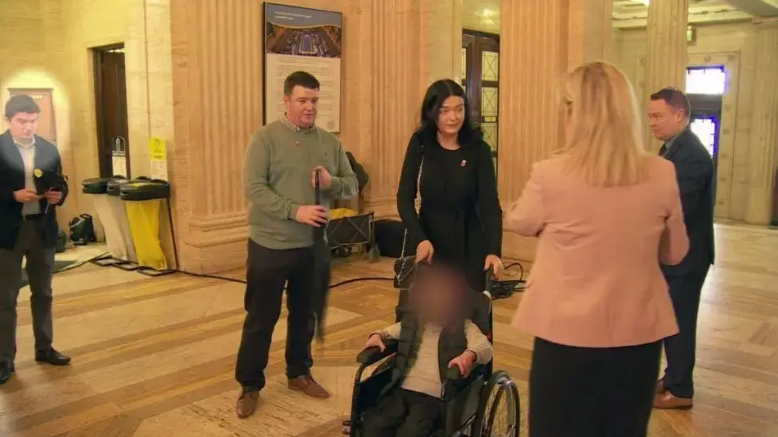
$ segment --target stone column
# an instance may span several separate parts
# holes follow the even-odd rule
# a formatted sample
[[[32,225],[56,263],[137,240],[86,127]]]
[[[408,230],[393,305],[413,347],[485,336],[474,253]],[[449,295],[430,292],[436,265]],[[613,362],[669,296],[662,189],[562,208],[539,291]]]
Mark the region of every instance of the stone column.
[[[687,63],[687,43],[686,34],[688,23],[688,12],[689,0],[652,0],[649,7],[647,22],[647,52],[645,66],[645,94],[642,99],[645,105],[649,100],[649,96],[660,89],[667,87],[674,87],[685,91],[685,83]],[[648,128],[645,128],[646,147],[651,150],[657,150],[661,147],[661,143],[653,138]]]
[[[754,101],[751,137],[749,152],[749,182],[745,221],[752,224],[765,225],[771,222],[773,195],[773,190],[778,162],[778,79],[778,29],[778,18],[764,20],[756,23],[755,51],[756,67],[755,65],[754,89],[759,91]]]
[[[170,151],[172,146],[173,134],[173,95],[171,87],[172,66],[170,18],[170,0],[139,0],[127,3],[126,14],[126,38],[125,42],[128,118],[128,124],[130,151],[130,167],[133,177],[150,176],[150,155],[148,144],[150,137],[158,137],[165,140]]]
[[[606,60],[610,55],[613,30],[612,23],[612,0],[576,0],[570,2],[568,15],[569,19],[568,28],[569,36],[568,65],[571,70],[586,62]]]
[[[431,82],[443,78],[453,78],[461,68],[461,0],[397,0],[395,1],[361,2],[360,32],[364,34],[359,53],[359,72],[353,75],[361,96],[357,146],[361,155],[354,155],[364,162],[371,177],[366,196],[367,208],[373,210],[380,216],[396,216],[396,192],[403,160],[409,139],[419,122],[421,104],[424,93]]]
[[[501,0],[501,27],[499,108],[500,118],[499,134],[500,142],[498,181],[500,198],[505,208],[520,196],[534,163],[548,157],[562,146],[564,139],[563,119],[559,101],[560,81],[568,71],[584,62],[602,59],[606,56],[610,42],[611,26],[610,18],[611,2],[604,0],[572,0],[565,2],[542,0]],[[536,239],[519,237],[512,233],[505,232],[502,251],[505,257],[529,260],[534,259]]]

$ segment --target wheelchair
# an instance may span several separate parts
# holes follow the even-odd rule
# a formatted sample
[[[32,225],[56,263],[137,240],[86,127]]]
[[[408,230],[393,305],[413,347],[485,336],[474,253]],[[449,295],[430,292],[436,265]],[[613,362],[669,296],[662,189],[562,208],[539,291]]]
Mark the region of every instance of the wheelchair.
[[[520,400],[518,388],[506,371],[493,371],[493,361],[483,365],[476,365],[468,377],[463,377],[457,366],[450,368],[443,385],[439,407],[437,430],[431,437],[518,437],[520,432]],[[375,408],[382,389],[390,383],[394,356],[398,349],[398,341],[385,341],[385,351],[378,348],[368,348],[359,353],[357,360],[359,367],[355,375],[350,418],[344,422],[343,434],[353,437],[373,437],[362,434],[361,424],[367,412]],[[493,334],[491,288],[500,285],[487,274],[487,291],[475,294],[472,319],[492,343]],[[369,367],[379,364],[367,378],[362,378]]]

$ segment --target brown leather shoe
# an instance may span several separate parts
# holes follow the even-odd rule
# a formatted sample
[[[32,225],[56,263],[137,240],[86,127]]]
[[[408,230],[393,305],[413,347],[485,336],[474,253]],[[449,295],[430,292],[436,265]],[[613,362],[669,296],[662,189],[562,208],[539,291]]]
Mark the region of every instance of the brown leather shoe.
[[[326,399],[330,397],[330,395],[328,391],[313,379],[313,377],[309,375],[301,375],[301,376],[294,378],[288,380],[288,387],[293,390],[300,391],[306,395],[315,398],[322,399]]]
[[[239,419],[244,419],[253,415],[257,407],[259,395],[259,391],[257,390],[243,388],[236,404],[236,413]]]
[[[655,395],[655,398],[653,407],[657,409],[670,409],[687,410],[693,408],[693,399],[689,398],[683,398],[677,397],[668,391],[663,392],[665,393]]]
[[[656,390],[655,394],[659,395],[662,394],[666,393],[667,391],[664,385],[664,379],[660,379],[657,383],[656,386]]]

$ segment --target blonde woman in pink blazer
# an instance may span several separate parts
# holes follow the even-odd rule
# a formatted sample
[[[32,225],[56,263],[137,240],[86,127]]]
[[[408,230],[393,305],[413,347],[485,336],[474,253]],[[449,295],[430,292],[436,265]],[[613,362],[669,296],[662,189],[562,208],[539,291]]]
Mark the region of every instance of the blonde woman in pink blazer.
[[[506,213],[506,229],[527,236],[539,236],[536,258],[521,305],[512,324],[536,336],[530,378],[530,437],[646,437],[660,364],[661,340],[678,332],[674,312],[660,264],[678,264],[687,253],[688,244],[673,164],[644,150],[640,117],[632,85],[621,71],[608,63],[596,62],[577,67],[566,79],[562,101],[566,115],[566,143],[561,155],[536,164],[520,198]]]

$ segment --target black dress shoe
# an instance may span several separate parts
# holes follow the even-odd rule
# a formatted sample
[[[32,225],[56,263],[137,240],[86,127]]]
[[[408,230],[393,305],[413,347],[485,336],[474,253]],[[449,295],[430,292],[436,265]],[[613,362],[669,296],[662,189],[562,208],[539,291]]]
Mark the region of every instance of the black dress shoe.
[[[45,363],[50,364],[56,366],[64,366],[70,364],[71,358],[64,355],[52,348],[46,351],[36,351],[35,358],[36,362],[41,363]]]
[[[0,363],[0,385],[6,383],[11,377],[14,372],[14,367],[13,363]]]

